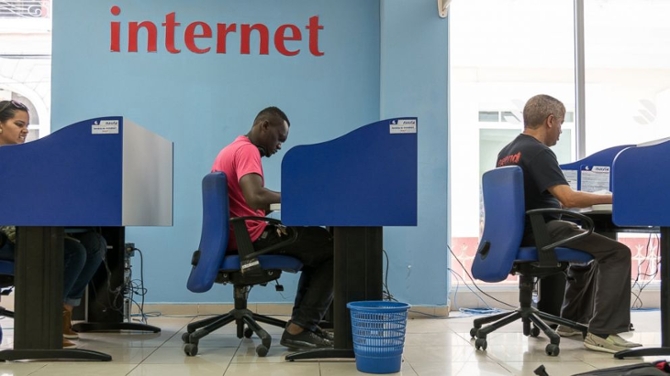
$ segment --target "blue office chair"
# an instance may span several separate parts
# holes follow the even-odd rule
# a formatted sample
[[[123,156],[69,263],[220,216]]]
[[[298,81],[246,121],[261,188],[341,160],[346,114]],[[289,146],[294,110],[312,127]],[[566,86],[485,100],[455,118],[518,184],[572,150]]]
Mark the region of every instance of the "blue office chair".
[[[287,326],[284,321],[254,313],[247,308],[247,299],[251,288],[256,285],[264,285],[279,278],[282,271],[296,273],[302,269],[302,263],[294,257],[264,254],[294,242],[297,234],[293,234],[287,240],[261,250],[254,249],[245,225],[245,220],[261,220],[269,223],[280,224],[278,220],[265,217],[249,217],[229,218],[229,210],[226,175],[220,172],[207,174],[202,180],[203,210],[203,222],[199,249],[193,253],[192,267],[187,286],[190,291],[200,293],[210,290],[214,283],[233,284],[235,308],[228,313],[189,324],[183,337],[185,355],[196,356],[198,349],[198,341],[213,331],[233,321],[237,322],[237,338],[250,338],[254,332],[263,341],[255,350],[259,356],[266,356],[271,344],[271,336],[258,325],[257,321],[280,327]],[[232,223],[239,254],[226,254],[229,238],[229,230]]]
[[[0,297],[4,295],[9,295],[13,289],[14,262],[10,261],[0,260]],[[1,306],[0,307],[0,316],[14,318],[14,312],[8,310]],[[0,326],[0,344],[2,340],[2,329]]]
[[[557,356],[559,352],[560,337],[543,320],[562,325],[581,331],[585,335],[588,328],[581,324],[539,311],[532,306],[532,294],[535,283],[542,278],[550,275],[564,272],[570,263],[588,263],[593,259],[590,254],[562,246],[576,239],[587,236],[593,232],[593,221],[585,215],[562,209],[540,209],[525,211],[523,171],[517,166],[506,166],[487,171],[482,179],[485,219],[484,231],[471,269],[473,277],[486,282],[499,282],[505,280],[509,274],[519,275],[519,295],[520,307],[513,311],[476,319],[470,332],[472,338],[476,337],[475,344],[476,349],[486,350],[488,334],[518,319],[523,321],[523,335],[537,337],[541,330],[551,339],[544,351],[551,356]],[[579,220],[587,232],[567,239],[550,244],[543,213],[561,214]],[[537,247],[521,247],[526,215],[529,215]],[[493,323],[485,327],[481,326],[488,323]]]

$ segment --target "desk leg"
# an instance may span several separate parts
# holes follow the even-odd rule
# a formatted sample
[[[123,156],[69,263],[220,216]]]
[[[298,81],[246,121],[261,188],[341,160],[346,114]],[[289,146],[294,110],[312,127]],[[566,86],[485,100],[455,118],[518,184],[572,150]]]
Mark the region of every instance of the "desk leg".
[[[661,347],[651,348],[638,348],[621,351],[613,355],[615,358],[622,359],[626,357],[653,356],[666,356],[670,355],[670,266],[670,227],[660,227],[660,245],[661,263],[660,267],[661,279],[661,330],[662,338]]]
[[[335,345],[333,349],[320,349],[294,353],[286,356],[286,360],[291,361],[297,360],[341,358],[354,359],[350,314],[345,304],[352,301],[375,300],[382,300],[383,284],[383,234],[382,227],[335,227],[334,233],[334,325]]]
[[[30,359],[93,360],[111,361],[111,356],[94,351],[77,349],[62,349],[63,333],[62,334],[63,294],[63,240],[64,232],[62,227],[18,227],[17,232],[17,242],[15,266],[15,319],[14,349],[0,351],[0,360],[5,361]]]
[[[128,322],[124,322],[124,305],[125,283],[124,279],[125,257],[125,227],[103,227],[101,233],[107,242],[108,248],[105,260],[110,272],[102,265],[93,278],[89,287],[89,293],[92,289],[95,292],[88,295],[85,318],[87,322],[81,322],[73,325],[73,330],[77,332],[105,332],[126,330],[158,333],[162,329],[147,324]]]

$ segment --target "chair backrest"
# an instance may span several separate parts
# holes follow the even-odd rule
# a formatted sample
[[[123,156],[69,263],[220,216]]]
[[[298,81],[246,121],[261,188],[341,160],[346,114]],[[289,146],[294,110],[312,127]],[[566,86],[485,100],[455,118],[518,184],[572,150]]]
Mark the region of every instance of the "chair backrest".
[[[193,292],[206,292],[212,288],[224,258],[229,240],[229,209],[226,174],[220,172],[208,173],[203,179],[202,184],[203,217],[198,259],[197,264],[193,266],[186,287]]]
[[[524,232],[525,220],[525,210],[523,172],[519,166],[504,166],[485,172],[482,179],[482,184],[484,207],[484,230],[471,269],[473,277],[486,282],[498,282],[506,279],[512,269],[513,265],[518,253]]]

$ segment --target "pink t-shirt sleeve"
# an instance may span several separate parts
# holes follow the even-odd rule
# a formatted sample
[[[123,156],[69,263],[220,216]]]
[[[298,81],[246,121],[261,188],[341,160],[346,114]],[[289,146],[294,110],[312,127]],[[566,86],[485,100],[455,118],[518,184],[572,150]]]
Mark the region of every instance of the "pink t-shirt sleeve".
[[[234,168],[237,173],[238,183],[244,175],[253,173],[259,175],[263,180],[263,173],[260,155],[257,148],[251,144],[240,147],[237,151],[234,160]]]

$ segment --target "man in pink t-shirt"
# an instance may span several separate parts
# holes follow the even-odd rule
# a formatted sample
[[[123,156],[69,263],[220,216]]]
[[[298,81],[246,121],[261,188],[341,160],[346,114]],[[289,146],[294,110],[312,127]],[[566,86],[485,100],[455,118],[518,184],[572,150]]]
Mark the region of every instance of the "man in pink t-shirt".
[[[290,123],[284,112],[276,107],[267,107],[257,115],[249,132],[243,136],[239,136],[230,144],[221,150],[213,164],[212,171],[221,171],[227,175],[230,213],[231,217],[252,216],[265,216],[269,211],[270,204],[281,202],[281,193],[266,189],[264,178],[261,157],[270,157],[279,150],[288,137]],[[318,325],[332,302],[333,278],[333,240],[328,231],[321,227],[292,227],[287,230],[297,233],[296,241],[287,246],[271,252],[275,254],[289,255],[299,259],[303,265],[291,319],[282,336],[280,343],[287,347],[301,349],[328,347],[333,347],[332,335],[321,330]],[[263,221],[246,221],[246,225],[255,249],[261,249],[285,240],[287,232]],[[237,248],[232,232],[227,252],[235,252]]]

